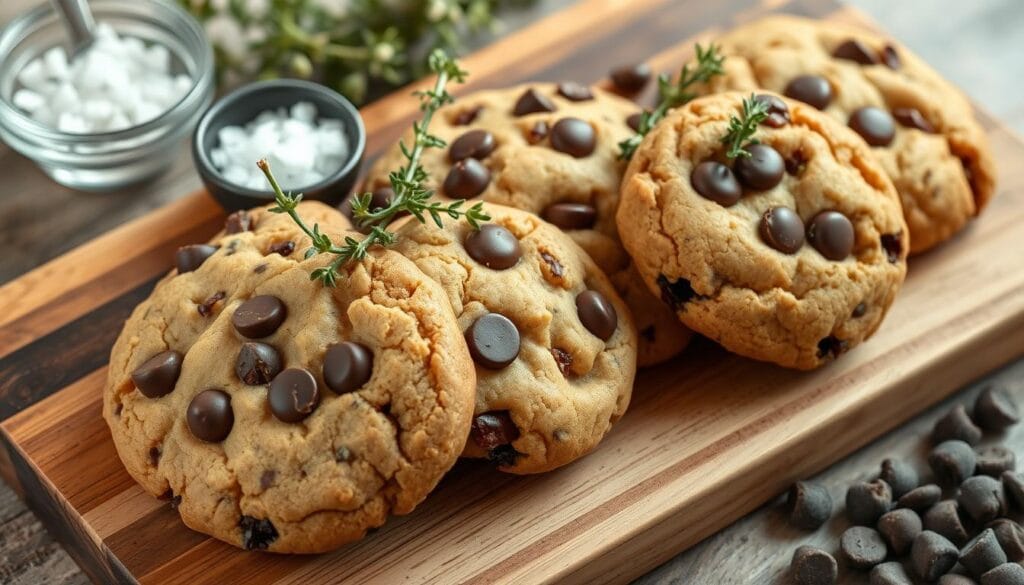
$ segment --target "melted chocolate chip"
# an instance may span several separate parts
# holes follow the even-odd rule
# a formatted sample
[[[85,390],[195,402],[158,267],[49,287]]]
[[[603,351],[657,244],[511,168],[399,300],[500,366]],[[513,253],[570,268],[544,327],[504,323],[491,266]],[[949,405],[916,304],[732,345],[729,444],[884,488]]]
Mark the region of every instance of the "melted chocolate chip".
[[[516,451],[512,445],[501,445],[488,452],[487,458],[489,462],[499,467],[511,467],[515,465],[522,454]]]
[[[689,281],[681,278],[671,282],[663,275],[659,275],[657,279],[657,283],[661,291],[661,297],[664,302],[676,310],[695,298],[699,299],[701,298],[692,287]]]
[[[792,79],[783,92],[786,96],[806,103],[820,110],[825,109],[831,102],[833,95],[831,84],[823,77],[815,75],[802,75]]]
[[[484,224],[480,229],[472,232],[465,239],[464,246],[470,257],[477,262],[489,268],[496,270],[503,270],[515,266],[523,255],[518,239],[508,229],[496,224]]]
[[[596,135],[592,126],[587,122],[577,118],[569,117],[560,120],[553,125],[551,132],[551,145],[554,150],[568,154],[576,158],[582,158],[590,155],[596,147]]]
[[[212,314],[214,306],[219,302],[225,298],[226,294],[224,291],[218,291],[206,299],[201,303],[197,305],[197,311],[201,316],[206,317]]]
[[[251,516],[243,515],[239,522],[239,527],[242,533],[242,543],[245,550],[265,550],[278,538],[278,533],[269,519],[257,519]]]
[[[211,256],[216,252],[218,248],[214,246],[205,244],[198,244],[196,245],[189,245],[180,247],[176,253],[176,266],[179,274],[190,272],[197,269]]]
[[[745,149],[751,156],[738,158],[734,164],[734,173],[741,183],[749,188],[757,190],[767,190],[776,186],[781,180],[785,172],[785,164],[780,154],[772,147],[765,144],[752,144]]]
[[[562,375],[567,377],[571,372],[571,368],[573,361],[572,355],[564,350],[557,348],[552,348],[551,353]]]
[[[766,104],[768,117],[764,120],[763,124],[773,128],[779,128],[787,125],[790,121],[790,115],[788,107],[782,99],[776,96],[768,94],[761,94],[754,97],[756,101]]]
[[[472,421],[470,437],[477,446],[487,451],[493,450],[501,446],[509,444],[519,438],[519,431],[507,411],[491,411],[476,416]]]
[[[818,348],[817,357],[820,359],[835,358],[848,350],[848,341],[839,339],[833,336],[828,336],[819,341],[817,346]]]
[[[543,141],[547,136],[549,132],[549,127],[547,121],[537,121],[532,127],[527,134],[526,137],[527,142],[532,145]]]
[[[886,146],[891,143],[895,135],[895,125],[892,117],[885,111],[879,108],[868,106],[856,110],[850,115],[849,126],[863,138],[870,146]]]
[[[282,369],[282,361],[278,352],[273,346],[258,342],[246,342],[241,345],[235,366],[235,373],[240,380],[247,385],[261,385],[269,383]]]
[[[551,275],[556,278],[560,278],[564,276],[564,268],[560,262],[553,255],[543,250],[540,255],[549,268]]]
[[[639,132],[643,116],[643,113],[639,112],[632,114],[626,118],[626,124],[635,132]]]
[[[565,202],[551,205],[542,212],[543,219],[564,230],[592,229],[597,217],[597,210],[589,204]]]
[[[278,254],[284,257],[289,256],[295,249],[295,242],[288,239],[287,241],[277,242],[271,245],[268,249],[267,254]]]
[[[867,311],[867,306],[864,302],[860,302],[854,309],[852,313],[852,318],[859,318],[865,315]]]
[[[691,174],[691,185],[698,194],[725,207],[731,206],[738,202],[742,196],[742,189],[736,177],[728,166],[714,161],[706,161],[697,165]]]
[[[873,50],[861,42],[855,39],[850,39],[839,45],[833,52],[832,56],[839,59],[848,60],[856,62],[863,65],[870,65],[877,64],[878,60]]]
[[[133,372],[131,376],[135,385],[142,394],[149,398],[158,398],[171,392],[174,388],[180,373],[183,358],[182,354],[172,350],[168,350],[157,354],[147,360]]]
[[[227,438],[233,427],[234,419],[230,396],[221,390],[209,389],[201,392],[192,399],[187,409],[186,420],[191,433],[197,438],[206,442],[220,442]]]
[[[549,98],[548,98],[531,87],[522,94],[515,104],[513,110],[513,115],[518,116],[541,112],[554,112],[556,108]]]
[[[267,263],[261,263],[254,267],[253,272],[257,274],[261,274],[266,271],[269,266]]]
[[[902,250],[902,242],[900,234],[884,234],[880,236],[880,242],[883,249],[886,253],[888,261],[891,263],[896,263],[900,261]]]
[[[901,69],[901,60],[897,51],[893,45],[887,44],[884,48],[881,55],[881,59],[884,64],[891,69],[896,70]]]
[[[496,145],[494,136],[491,132],[480,129],[476,129],[465,133],[451,143],[448,153],[449,160],[454,163],[469,158],[474,158],[478,160],[484,159],[495,149]]]
[[[610,78],[615,87],[619,90],[625,93],[636,93],[644,89],[652,77],[653,73],[651,67],[646,63],[637,63],[639,64],[626,65],[614,68],[610,73]]]
[[[453,118],[452,123],[453,125],[460,126],[471,124],[476,119],[483,108],[482,106],[476,106],[461,111]]]
[[[242,210],[234,212],[227,216],[224,229],[226,234],[234,234],[250,230],[252,227],[252,221],[251,216],[248,211]]]
[[[349,341],[344,341],[330,346],[325,354],[323,366],[323,375],[326,385],[337,394],[343,394],[357,390],[366,384],[370,379],[373,368],[373,354],[368,348],[361,344]]]
[[[786,254],[793,254],[800,249],[804,241],[804,226],[799,216],[792,210],[786,207],[774,207],[765,211],[760,222],[759,231],[762,240],[771,247]]]
[[[558,94],[565,98],[576,102],[589,100],[593,99],[593,93],[589,88],[576,82],[563,82],[558,85]]]
[[[488,369],[503,369],[516,360],[520,350],[520,334],[514,323],[503,315],[496,313],[489,313],[480,317],[467,329],[465,336],[471,355],[476,363]]]
[[[826,258],[835,261],[840,261],[849,256],[853,248],[855,237],[853,225],[845,215],[833,210],[826,210],[820,212],[813,217],[807,229],[807,241]]]
[[[895,108],[892,113],[893,118],[901,125],[905,127],[912,128],[928,133],[934,133],[935,129],[923,116],[920,111],[914,108]]]
[[[280,372],[270,383],[268,394],[268,400],[271,412],[280,420],[287,423],[294,423],[302,421],[314,411],[320,402],[320,395],[316,380],[311,373],[304,369],[296,368],[289,368]]]
[[[272,334],[278,329],[285,319],[287,314],[286,306],[279,298],[269,295],[259,295],[244,302],[236,308],[232,316],[232,322],[236,330],[245,337],[255,339],[266,337]]]
[[[607,341],[614,333],[617,328],[618,320],[615,308],[600,292],[593,290],[586,290],[577,295],[576,300],[577,311],[581,322],[587,330],[602,340]]]
[[[490,183],[491,175],[489,169],[477,160],[472,158],[468,158],[455,163],[449,171],[443,184],[444,193],[452,198],[468,199],[475,197],[484,191]]]
[[[807,159],[803,149],[797,149],[790,154],[790,157],[785,160],[786,172],[794,176],[798,176],[802,174],[806,167]]]

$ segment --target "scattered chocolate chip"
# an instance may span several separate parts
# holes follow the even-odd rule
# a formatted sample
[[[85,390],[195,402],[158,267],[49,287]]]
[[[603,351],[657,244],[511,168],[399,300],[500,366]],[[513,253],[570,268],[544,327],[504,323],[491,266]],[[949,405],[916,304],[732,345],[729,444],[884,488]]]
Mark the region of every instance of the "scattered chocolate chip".
[[[798,149],[792,152],[790,156],[785,161],[786,172],[794,176],[800,176],[806,168],[807,159],[803,149]]]
[[[831,516],[833,504],[832,499],[826,487],[818,483],[798,481],[789,490],[786,504],[789,514],[789,521],[793,526],[806,530],[815,530],[825,523]]]
[[[762,123],[767,126],[774,128],[779,128],[787,125],[790,121],[790,114],[787,106],[783,100],[776,96],[768,94],[758,94],[754,99],[759,102],[766,104],[768,117]]]
[[[698,299],[702,298],[692,287],[691,283],[686,279],[681,278],[670,282],[667,277],[663,275],[659,275],[657,279],[657,283],[661,291],[661,299],[675,310],[677,310],[695,298]]]
[[[994,568],[982,575],[980,579],[980,585],[1024,585],[1024,567],[1015,563],[1006,563]]]
[[[713,161],[705,161],[696,166],[691,175],[691,185],[698,194],[723,206],[728,207],[738,202],[742,196],[742,188],[732,170],[727,166],[721,163]]]
[[[520,334],[514,323],[503,315],[496,313],[489,313],[480,317],[467,329],[465,336],[471,355],[476,363],[488,369],[502,369],[511,364],[518,356],[520,349]]]
[[[959,485],[966,479],[974,474],[976,463],[975,453],[969,444],[961,440],[946,440],[935,447],[929,455],[928,462],[940,484],[951,486]]]
[[[515,465],[522,454],[516,451],[512,445],[511,444],[501,445],[489,451],[487,455],[487,460],[494,465],[500,467],[511,467]]]
[[[920,111],[914,108],[895,108],[892,113],[893,118],[901,125],[905,127],[917,129],[927,133],[934,133],[934,128],[923,116]]]
[[[325,354],[323,365],[323,377],[327,387],[339,395],[355,391],[364,386],[370,379],[373,369],[373,353],[364,345],[350,341],[343,341],[329,347]]]
[[[597,210],[589,204],[565,202],[549,205],[542,213],[542,218],[563,230],[591,229],[597,220]]]
[[[477,415],[472,422],[470,436],[474,443],[483,450],[491,451],[501,446],[510,444],[519,437],[519,431],[507,411],[493,411]]]
[[[1024,529],[1016,522],[1007,518],[999,518],[988,525],[993,531],[1002,549],[1010,562],[1021,562],[1024,558]]]
[[[1006,493],[1010,502],[1020,510],[1024,510],[1024,474],[1013,471],[1006,471],[1000,475]]]
[[[888,112],[876,107],[869,106],[856,109],[849,118],[849,127],[863,137],[870,146],[888,146],[892,141],[895,135],[895,127],[893,119]]]
[[[793,580],[797,585],[834,585],[838,577],[838,565],[836,559],[826,551],[804,544],[796,549],[791,562],[790,569]]]
[[[858,318],[862,317],[866,314],[867,310],[867,306],[863,301],[855,307],[853,311],[851,316],[854,318]]]
[[[801,75],[789,82],[784,91],[786,96],[806,103],[819,110],[824,110],[831,102],[833,95],[831,84],[823,77],[816,75]]]
[[[902,460],[887,458],[882,463],[879,478],[885,481],[890,487],[894,499],[898,498],[919,486],[919,477],[915,468]]]
[[[601,292],[593,290],[586,290],[576,296],[576,305],[579,318],[586,329],[599,338],[606,341],[615,333],[618,325],[618,317],[614,307]]]
[[[278,254],[284,257],[289,256],[295,249],[295,242],[288,240],[286,241],[276,242],[269,247],[267,254]]]
[[[922,521],[916,512],[907,508],[888,511],[879,518],[877,528],[894,554],[901,557],[908,552],[917,536],[922,530]]]
[[[568,117],[562,119],[555,123],[551,130],[551,145],[554,150],[568,154],[576,158],[582,158],[590,155],[596,147],[596,134],[591,124],[578,118]]]
[[[853,249],[855,238],[853,225],[847,217],[841,213],[833,210],[826,210],[818,213],[813,217],[807,228],[807,241],[826,258],[835,261],[840,261],[849,256]]]
[[[879,63],[874,51],[861,42],[855,39],[849,39],[841,44],[833,51],[832,56],[838,59],[850,60],[858,63],[862,65],[873,65]]]
[[[232,213],[227,216],[224,229],[226,234],[234,234],[252,230],[252,221],[250,213],[245,210],[240,210]]]
[[[871,482],[859,482],[850,486],[846,494],[846,514],[852,524],[869,526],[875,524],[881,516],[891,508],[892,502],[892,492],[890,487],[883,479],[877,479]]]
[[[162,455],[162,451],[159,446],[151,447],[148,453],[150,464],[154,467],[158,466],[160,459]]]
[[[339,463],[349,463],[355,459],[354,453],[346,446],[339,446],[335,451],[335,461]]]
[[[266,269],[270,266],[266,263],[261,263],[254,267],[253,272],[257,274],[261,274],[266,271]]]
[[[971,445],[977,444],[982,439],[982,430],[976,426],[967,413],[963,405],[957,404],[950,411],[936,422],[933,428],[931,437],[933,442],[938,443],[949,440],[959,440]]]
[[[636,113],[632,114],[626,118],[626,124],[635,132],[639,132],[643,116],[641,112]]]
[[[209,389],[201,392],[192,399],[187,409],[186,421],[191,432],[196,438],[206,442],[220,442],[227,438],[233,427],[234,419],[230,396],[221,390]]]
[[[443,189],[446,195],[452,198],[469,199],[475,197],[484,191],[490,183],[491,177],[490,170],[476,159],[468,158],[455,163],[450,169],[443,183]]]
[[[149,398],[156,398],[166,395],[173,390],[180,373],[183,357],[179,352],[168,350],[159,353],[150,358],[133,371],[131,377],[136,387],[143,395]]]
[[[911,560],[915,571],[919,576],[927,581],[934,581],[947,572],[958,562],[959,552],[954,544],[940,534],[926,529],[915,539],[911,552]]]
[[[523,93],[514,105],[513,112],[514,116],[521,116],[533,113],[544,112],[553,112],[557,109],[550,99],[545,96],[534,89],[530,88]]]
[[[282,370],[282,362],[276,349],[270,345],[258,342],[244,342],[241,347],[236,361],[235,372],[239,379],[247,385],[260,385],[267,384]]]
[[[760,222],[759,231],[762,240],[771,247],[786,254],[793,254],[800,249],[804,241],[804,226],[799,216],[790,208],[781,206],[768,209],[764,213]]]
[[[261,490],[265,491],[270,488],[273,484],[276,477],[276,470],[266,470],[261,474],[260,483]]]
[[[536,121],[526,136],[526,140],[531,144],[536,144],[544,140],[547,136],[549,132],[549,127],[547,122],[543,121]]]
[[[555,257],[546,251],[542,251],[540,255],[542,259],[548,267],[552,276],[556,278],[562,278],[564,275],[564,267]]]
[[[901,507],[912,509],[916,511],[924,511],[940,501],[942,494],[942,490],[938,485],[932,484],[926,484],[911,490],[899,498],[897,504]]]
[[[176,253],[176,265],[179,275],[196,270],[211,256],[219,249],[215,246],[203,244],[181,246]]]
[[[1007,557],[1000,545],[993,530],[990,528],[983,531],[964,546],[960,553],[959,562],[973,575],[977,577],[1002,564],[1007,562]]]
[[[571,372],[571,368],[573,361],[572,355],[564,350],[557,348],[552,348],[551,353],[560,371],[563,376],[569,376]]]
[[[996,431],[1002,430],[1018,422],[1019,416],[1017,405],[1008,393],[1003,388],[988,386],[979,394],[974,406],[974,418],[978,425],[984,429]]]
[[[767,190],[777,186],[785,173],[785,164],[780,154],[771,146],[759,143],[748,146],[746,150],[751,156],[738,158],[734,164],[734,172],[740,183],[751,189],[758,190]]]
[[[451,124],[458,126],[470,125],[476,119],[483,108],[482,106],[477,106],[461,110],[453,119]]]
[[[967,479],[960,485],[960,491],[957,501],[960,508],[965,511],[970,518],[980,524],[986,523],[1006,513],[1007,509],[1006,497],[1002,483],[997,479],[987,476],[975,476]]]
[[[573,102],[585,101],[593,99],[593,93],[588,87],[576,82],[563,82],[558,85],[557,90],[558,94]]]
[[[891,263],[895,263],[900,262],[902,250],[902,242],[900,234],[884,234],[880,236],[880,244],[886,253],[888,261]]]
[[[201,316],[206,317],[212,314],[213,308],[217,303],[225,298],[226,294],[224,291],[218,291],[206,299],[201,303],[197,305],[197,311]]]
[[[820,340],[817,345],[818,351],[816,356],[820,359],[824,359],[828,358],[833,359],[846,352],[849,345],[846,340],[842,340],[830,335]]]
[[[243,515],[238,523],[242,533],[242,544],[245,550],[265,550],[278,538],[278,533],[269,519],[257,519],[251,516]]]
[[[963,544],[969,538],[969,533],[964,524],[959,512],[959,506],[955,500],[943,500],[934,505],[925,512],[922,519],[924,529],[936,532],[956,544]]]
[[[893,45],[887,44],[883,49],[881,56],[881,59],[884,64],[891,69],[896,70],[901,69],[901,60],[898,53]]]
[[[999,445],[990,445],[976,449],[976,468],[975,473],[979,475],[985,475],[997,478],[1001,477],[1003,472],[1015,470],[1016,463],[1014,451]]]
[[[473,158],[481,160],[487,157],[496,148],[496,142],[494,136],[491,132],[480,129],[476,129],[468,131],[452,142],[449,148],[448,153],[449,160],[454,163],[469,158]]]
[[[840,552],[850,566],[859,569],[869,569],[884,561],[887,555],[887,547],[880,534],[872,528],[864,526],[854,526],[845,530],[840,539]]]
[[[287,309],[283,302],[275,296],[269,295],[258,295],[240,304],[235,310],[232,316],[232,322],[236,330],[245,337],[255,339],[266,337],[274,333],[284,321],[287,315]]]
[[[644,89],[651,79],[653,75],[651,67],[646,63],[640,63],[636,64],[619,66],[611,70],[610,78],[615,87],[619,90],[625,93],[637,93]]]
[[[488,268],[496,270],[503,270],[515,266],[523,255],[518,239],[507,229],[498,224],[484,224],[479,230],[470,232],[464,242],[464,248],[472,259]]]
[[[268,401],[270,409],[274,416],[283,422],[294,423],[302,421],[314,411],[320,402],[320,394],[316,380],[311,373],[304,369],[296,368],[289,368],[282,371],[271,381],[268,392]]]
[[[906,571],[901,563],[897,561],[890,561],[878,565],[873,568],[869,575],[869,581],[870,585],[913,585],[913,581]]]

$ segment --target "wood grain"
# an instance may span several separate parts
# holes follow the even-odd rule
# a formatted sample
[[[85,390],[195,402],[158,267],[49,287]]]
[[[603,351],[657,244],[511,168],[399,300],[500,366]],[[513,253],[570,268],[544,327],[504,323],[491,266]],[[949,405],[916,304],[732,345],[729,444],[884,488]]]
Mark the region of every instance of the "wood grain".
[[[978,375],[1020,355],[1024,348],[1024,258],[1005,251],[1022,249],[1024,172],[1009,172],[1024,148],[1008,131],[986,121],[1004,174],[1000,194],[987,214],[951,244],[914,261],[907,286],[875,339],[818,373],[791,372],[728,355],[709,344],[699,344],[680,361],[642,373],[630,413],[595,454],[553,474],[523,478],[505,476],[474,463],[460,464],[415,514],[391,522],[371,538],[327,556],[287,557],[243,553],[185,529],[167,504],[145,496],[121,468],[99,412],[100,393],[110,320],[131,307],[163,268],[155,259],[168,258],[181,239],[213,232],[219,214],[199,194],[181,201],[181,206],[197,205],[195,214],[176,215],[172,207],[149,216],[146,231],[132,224],[41,269],[72,275],[54,286],[49,278],[14,282],[0,290],[0,315],[8,306],[21,315],[0,325],[0,397],[11,415],[0,427],[4,449],[0,471],[21,490],[93,579],[118,582],[211,583],[257,579],[262,583],[292,583],[328,580],[582,582],[627,580],[660,563],[769,499],[795,478],[823,468]],[[752,1],[735,0],[712,7],[648,0],[627,3],[590,0],[467,60],[477,86],[500,85],[527,78],[597,80],[607,71],[610,59],[636,51],[659,55],[652,61],[657,69],[672,68],[690,51],[687,38],[719,25],[722,12],[749,20],[768,8]],[[397,95],[364,110],[376,151],[407,124],[413,102]],[[834,18],[856,18],[821,0],[787,3],[785,10]],[[168,234],[140,254],[109,254],[141,234]],[[105,291],[93,302],[71,301],[82,296],[79,291]],[[67,300],[68,308],[31,300],[35,297]]]

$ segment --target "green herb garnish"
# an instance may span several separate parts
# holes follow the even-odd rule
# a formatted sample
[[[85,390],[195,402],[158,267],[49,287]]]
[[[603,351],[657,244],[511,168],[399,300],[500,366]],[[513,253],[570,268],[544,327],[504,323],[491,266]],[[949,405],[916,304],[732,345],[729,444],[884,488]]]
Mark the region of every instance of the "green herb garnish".
[[[694,99],[698,95],[688,90],[694,83],[706,83],[715,76],[723,74],[723,64],[725,57],[720,54],[718,47],[712,44],[705,49],[699,44],[695,44],[695,51],[698,64],[691,70],[689,63],[685,64],[681,70],[677,81],[673,84],[668,75],[663,74],[658,77],[659,100],[658,106],[654,110],[642,112],[638,133],[619,143],[620,159],[630,159],[643,139],[658,122],[672,109],[683,105]]]
[[[769,102],[757,99],[752,93],[749,98],[745,98],[742,102],[742,112],[739,118],[734,115],[730,117],[728,133],[720,141],[730,146],[725,155],[730,159],[751,157],[751,153],[746,150],[747,146],[758,142],[753,136],[760,124],[767,119],[769,110]]]

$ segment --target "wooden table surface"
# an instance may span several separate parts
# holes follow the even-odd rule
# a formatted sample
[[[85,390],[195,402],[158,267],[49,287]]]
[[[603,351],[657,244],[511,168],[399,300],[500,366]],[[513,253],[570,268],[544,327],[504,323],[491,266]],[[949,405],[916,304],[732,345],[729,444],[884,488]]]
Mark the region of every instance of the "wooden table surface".
[[[906,0],[896,3],[889,0],[851,0],[972,96],[978,103],[1019,132],[1024,133],[1024,104],[1020,64],[1024,51],[1019,42],[1019,31],[1024,29],[1024,7],[1019,0]],[[91,238],[199,187],[187,150],[183,145],[172,169],[153,183],[112,193],[82,194],[55,185],[28,161],[0,144],[0,165],[5,179],[0,195],[0,285]],[[637,581],[646,585],[669,583],[786,583],[785,572],[792,550],[802,542],[832,546],[843,525],[836,522],[810,536],[787,527],[778,504],[772,502]],[[0,482],[0,584],[86,583],[86,579],[67,555],[8,488]],[[966,402],[977,388],[972,386],[822,473],[819,478],[840,502],[846,485],[854,479],[868,477],[886,456],[920,457],[923,451],[921,438],[952,401]],[[569,0],[548,0],[505,18],[510,29],[568,4]],[[993,374],[1024,403],[1024,360]],[[39,0],[4,0],[0,5],[1,25]],[[1007,438],[1017,451],[1024,450],[1024,427]],[[843,582],[866,583],[862,575],[847,575]]]

